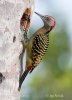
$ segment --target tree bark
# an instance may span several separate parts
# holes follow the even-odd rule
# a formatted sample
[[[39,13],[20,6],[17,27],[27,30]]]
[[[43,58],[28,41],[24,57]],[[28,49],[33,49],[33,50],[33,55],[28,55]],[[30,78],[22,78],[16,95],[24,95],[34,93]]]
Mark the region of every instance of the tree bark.
[[[21,53],[23,48],[22,46],[21,39],[23,38],[23,34],[20,29],[20,20],[22,16],[22,15],[26,8],[31,7],[33,13],[34,7],[34,0],[0,0],[0,100],[20,100],[20,92],[18,90],[19,83],[20,67],[20,61],[19,57]]]

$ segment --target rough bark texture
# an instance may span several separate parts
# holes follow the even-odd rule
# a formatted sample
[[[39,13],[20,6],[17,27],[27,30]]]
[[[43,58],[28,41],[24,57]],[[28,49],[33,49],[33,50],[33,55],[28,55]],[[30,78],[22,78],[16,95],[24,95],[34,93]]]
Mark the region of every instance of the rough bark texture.
[[[23,34],[21,33],[20,26],[20,20],[22,16],[22,15],[26,8],[31,7],[33,12],[34,2],[34,0],[0,0],[0,100],[20,100],[20,93],[18,91],[19,80],[20,68],[20,61],[19,57],[21,52],[22,52],[22,46],[21,42],[20,42],[23,37]]]

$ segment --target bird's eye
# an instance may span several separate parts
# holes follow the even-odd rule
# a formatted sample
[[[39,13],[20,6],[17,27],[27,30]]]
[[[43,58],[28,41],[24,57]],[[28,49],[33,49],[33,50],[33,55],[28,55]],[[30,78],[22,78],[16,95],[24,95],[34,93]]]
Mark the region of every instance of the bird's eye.
[[[48,21],[52,20],[51,19],[51,18],[47,16],[46,19]]]

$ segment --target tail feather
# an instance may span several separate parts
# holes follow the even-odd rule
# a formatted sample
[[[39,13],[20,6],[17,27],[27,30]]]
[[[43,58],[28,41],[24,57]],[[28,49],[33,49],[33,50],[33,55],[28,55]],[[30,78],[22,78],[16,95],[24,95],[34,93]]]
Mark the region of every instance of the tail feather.
[[[29,71],[30,70],[25,70],[20,79],[19,80],[19,87],[18,89],[20,92],[21,86],[27,75]]]

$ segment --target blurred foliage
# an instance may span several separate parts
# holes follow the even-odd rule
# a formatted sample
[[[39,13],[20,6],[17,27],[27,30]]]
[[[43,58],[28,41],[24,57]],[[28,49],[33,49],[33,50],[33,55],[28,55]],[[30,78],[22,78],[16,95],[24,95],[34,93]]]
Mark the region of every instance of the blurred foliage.
[[[72,98],[72,93],[71,95],[72,91],[71,92],[72,88],[72,69],[70,68],[69,67],[70,54],[69,45],[69,38],[65,28],[64,26],[60,31],[52,31],[50,34],[49,38],[50,40],[49,47],[45,56],[44,55],[44,59],[41,61],[43,62],[41,66],[38,67],[40,67],[39,72],[40,70],[40,73],[36,71],[36,72],[33,76],[29,84],[29,91],[28,96],[29,94],[28,98],[23,98],[22,96],[21,100],[47,100],[51,100],[53,97],[53,100],[69,100],[67,99],[69,98],[67,97]],[[72,100],[72,99],[69,99],[70,100]]]

